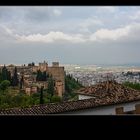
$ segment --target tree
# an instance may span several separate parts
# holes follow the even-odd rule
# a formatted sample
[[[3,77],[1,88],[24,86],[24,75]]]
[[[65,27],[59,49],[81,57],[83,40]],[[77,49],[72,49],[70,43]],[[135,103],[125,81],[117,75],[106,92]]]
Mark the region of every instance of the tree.
[[[12,86],[18,86],[19,82],[17,71],[17,68],[15,66],[14,73],[14,74],[12,78]]]
[[[48,84],[47,93],[51,95],[51,98],[54,94],[54,81],[52,77],[51,75],[48,81]]]
[[[40,98],[40,104],[43,104],[44,103],[43,96],[43,91],[44,87],[42,86],[41,85],[41,89]]]
[[[69,81],[68,77],[65,77],[65,90],[69,93],[71,93],[72,92],[72,88]]]
[[[39,69],[37,72],[36,81],[41,81],[42,79],[42,73]]]
[[[24,88],[23,87],[24,81],[23,75],[22,75],[19,83],[20,85],[20,89]]]
[[[35,64],[36,63],[32,62],[32,66],[35,66]]]
[[[11,81],[11,72],[9,71],[7,71],[7,80]]]
[[[7,80],[11,81],[11,72],[7,70],[6,66],[4,65],[3,69],[2,67],[1,78],[2,82],[3,80]]]
[[[73,90],[81,88],[83,86],[79,83],[80,82],[71,76],[73,75],[66,75],[65,78],[65,90],[69,93],[71,93]]]
[[[47,74],[45,70],[42,74],[42,79],[43,81],[47,81]]]
[[[35,63],[33,62],[31,63],[29,63],[28,66],[35,66]]]
[[[10,81],[6,80],[2,81],[0,85],[0,89],[4,91],[10,86]]]
[[[2,80],[7,80],[7,69],[5,65],[4,66],[2,69]]]
[[[2,80],[2,73],[0,71],[0,83]]]
[[[47,71],[41,72],[39,69],[37,72],[36,80],[39,81],[47,81],[48,76],[46,72]]]
[[[51,102],[61,102],[62,101],[61,97],[54,95],[53,95],[51,99]]]

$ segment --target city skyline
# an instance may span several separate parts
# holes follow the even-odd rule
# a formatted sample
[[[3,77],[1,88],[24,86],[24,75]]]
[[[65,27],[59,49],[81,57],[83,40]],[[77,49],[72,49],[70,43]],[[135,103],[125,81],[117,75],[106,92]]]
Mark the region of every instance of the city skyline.
[[[0,39],[1,43],[0,48],[0,64],[22,64],[27,63],[32,61],[37,63],[44,60],[51,61],[58,61],[62,64],[120,64],[139,63],[140,41],[139,37],[140,35],[140,7],[138,6],[71,6],[26,6],[0,6]]]

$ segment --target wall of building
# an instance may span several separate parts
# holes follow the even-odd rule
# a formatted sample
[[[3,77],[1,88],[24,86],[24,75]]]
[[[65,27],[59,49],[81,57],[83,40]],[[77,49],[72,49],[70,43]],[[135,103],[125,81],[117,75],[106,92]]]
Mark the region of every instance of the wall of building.
[[[80,95],[78,95],[78,99],[81,100],[93,98],[92,96]]]
[[[124,107],[123,106],[121,107],[117,107],[115,110],[115,111],[117,115],[126,114],[140,114],[140,104],[136,104],[135,107],[135,109],[133,110],[128,111],[124,111]]]
[[[35,86],[31,87],[26,87],[25,89],[25,93],[28,95],[30,95],[38,92],[37,87],[33,87]]]
[[[63,83],[60,81],[56,81],[55,84],[56,91],[58,95],[58,96],[62,97],[63,91]]]

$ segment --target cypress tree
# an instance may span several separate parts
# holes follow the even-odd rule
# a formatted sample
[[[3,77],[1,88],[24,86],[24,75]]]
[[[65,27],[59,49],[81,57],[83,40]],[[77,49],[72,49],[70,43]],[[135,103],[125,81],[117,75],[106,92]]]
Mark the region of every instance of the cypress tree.
[[[5,65],[4,66],[2,69],[2,80],[7,80],[7,69]]]
[[[23,87],[24,81],[23,74],[22,76],[19,83],[20,83],[20,89],[24,88]]]
[[[44,87],[42,86],[41,85],[41,89],[40,98],[40,104],[43,104],[44,103],[43,96],[43,91]]]
[[[45,81],[47,80],[47,75],[45,70],[42,74],[43,77],[42,80]]]
[[[37,72],[37,75],[36,80],[38,81],[42,81],[42,73],[39,69]]]
[[[15,66],[14,73],[14,74],[12,78],[12,86],[18,86],[19,82],[17,71],[17,68]]]
[[[7,71],[7,81],[8,79],[11,83],[11,72],[9,71]]]
[[[0,83],[2,80],[2,73],[0,71]]]
[[[51,97],[54,95],[54,81],[52,77],[51,75],[48,81],[48,88],[47,91],[49,95],[50,93]]]
[[[7,70],[6,66],[4,64],[4,67],[2,69],[1,76],[0,80],[2,81],[7,80],[11,82],[11,72]]]
[[[36,81],[47,81],[47,75],[46,71],[42,72],[39,70],[37,72]]]

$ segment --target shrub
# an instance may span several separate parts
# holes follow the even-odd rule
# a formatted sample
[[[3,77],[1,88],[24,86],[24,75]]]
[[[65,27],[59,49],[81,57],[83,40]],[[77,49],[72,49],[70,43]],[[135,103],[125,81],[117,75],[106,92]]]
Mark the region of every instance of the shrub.
[[[62,100],[62,98],[58,96],[54,95],[53,95],[51,99],[51,102],[61,102]]]

